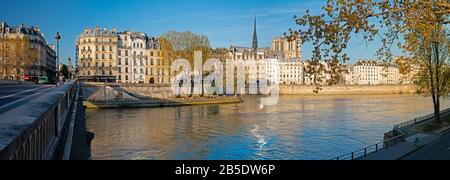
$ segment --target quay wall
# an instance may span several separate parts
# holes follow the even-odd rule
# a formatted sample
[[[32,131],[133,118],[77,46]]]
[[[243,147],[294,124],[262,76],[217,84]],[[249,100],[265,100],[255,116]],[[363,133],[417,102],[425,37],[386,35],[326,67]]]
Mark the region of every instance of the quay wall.
[[[85,93],[85,99],[91,101],[100,101],[123,100],[133,101],[157,99],[174,99],[175,95],[170,86],[163,86],[144,84],[114,84],[92,83],[83,83],[83,89]],[[298,86],[280,85],[280,94],[283,95],[369,95],[392,94],[415,94],[416,90],[414,86],[410,85],[382,86],[328,86],[322,87],[322,90],[318,94],[314,92],[316,86]]]

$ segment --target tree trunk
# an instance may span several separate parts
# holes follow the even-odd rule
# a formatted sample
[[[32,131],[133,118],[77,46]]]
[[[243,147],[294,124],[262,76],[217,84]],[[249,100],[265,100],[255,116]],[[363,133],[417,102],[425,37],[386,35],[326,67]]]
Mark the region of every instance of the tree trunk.
[[[440,112],[440,98],[438,95],[434,104],[435,117],[435,121],[438,123],[441,123]]]

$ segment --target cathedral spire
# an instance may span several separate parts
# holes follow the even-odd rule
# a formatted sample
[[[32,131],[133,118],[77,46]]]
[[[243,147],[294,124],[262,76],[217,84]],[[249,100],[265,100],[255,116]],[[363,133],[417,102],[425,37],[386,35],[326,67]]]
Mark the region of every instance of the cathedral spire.
[[[254,25],[253,38],[253,42],[252,47],[254,50],[258,49],[258,43],[257,36],[256,21],[256,15],[255,13],[254,20]]]

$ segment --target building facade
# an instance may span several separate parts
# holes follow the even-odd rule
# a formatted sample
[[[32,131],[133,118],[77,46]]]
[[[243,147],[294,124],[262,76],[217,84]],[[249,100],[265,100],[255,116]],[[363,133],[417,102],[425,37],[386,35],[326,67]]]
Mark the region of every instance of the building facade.
[[[266,48],[261,48],[255,49],[244,47],[235,46],[231,46],[230,49],[230,55],[229,55],[232,60],[261,60],[267,58],[270,49]]]
[[[272,49],[273,51],[278,53],[282,58],[287,59],[301,59],[302,54],[301,49],[301,42],[300,38],[292,39],[291,39],[284,37],[275,37],[272,42]]]
[[[264,60],[265,64],[265,69],[269,82],[277,82],[282,85],[314,85],[315,75],[317,75],[320,80],[315,82],[322,85],[326,85],[329,80],[331,80],[331,76],[329,72],[331,69],[331,65],[324,62],[320,62],[321,70],[318,70],[317,67],[313,67],[309,65],[309,61],[302,62],[298,59],[268,58]],[[391,85],[410,84],[412,80],[406,81],[402,81],[403,76],[399,72],[399,68],[393,64],[387,64],[374,61],[359,61],[354,64],[339,65],[341,75],[338,83],[342,85]],[[308,74],[308,68],[315,68],[319,71],[315,74],[309,74]],[[411,73],[415,73],[418,71],[413,69]]]
[[[118,83],[144,83],[146,79],[146,68],[145,64],[148,63],[148,59],[145,53],[147,46],[147,35],[144,33],[127,31],[119,33],[118,52],[118,70],[117,79]]]
[[[277,58],[268,58],[264,60],[265,64],[265,69],[267,77],[268,83],[271,84],[280,84],[279,78],[279,74],[280,68],[278,63],[279,59]]]
[[[377,62],[378,61],[369,60],[367,61],[359,61],[354,64],[352,73],[353,75],[353,84],[358,85],[395,85],[400,84],[400,79],[401,79],[398,67],[392,64],[385,64]]]
[[[279,78],[280,84],[289,85],[300,85],[304,83],[304,67],[302,62],[298,59],[281,59],[278,63],[279,69],[280,67],[279,74]]]
[[[79,38],[77,42],[77,59],[79,59],[79,73],[80,79],[87,81],[102,82],[130,83],[133,84],[171,84],[171,79],[170,63],[161,58],[161,51],[158,45],[158,39],[154,37],[149,37],[146,33],[130,31],[118,32],[114,29],[112,31],[97,29],[86,29]],[[101,39],[101,43],[96,43],[97,39]]]
[[[27,76],[33,81],[37,81],[39,76],[47,76],[50,82],[54,81],[56,76],[56,53],[53,46],[47,43],[42,32],[41,32],[39,27],[26,27],[22,24],[17,27],[12,27],[8,26],[5,22],[2,22],[0,26],[0,38],[9,38],[13,39],[18,38],[23,38],[25,37],[29,40],[32,47],[33,48],[37,49],[37,58],[34,63],[30,67],[23,69],[19,70],[20,74],[8,74],[2,73],[6,71],[0,71],[0,79],[19,80],[23,80],[23,75]],[[0,60],[6,60],[6,57],[0,57]],[[6,62],[0,62],[1,64]]]
[[[77,55],[79,71],[79,79],[84,81],[101,82],[116,82],[117,78],[117,62],[118,40],[118,34],[115,29],[111,30],[101,29],[98,26],[94,29],[85,29],[78,39],[76,43]]]
[[[290,59],[272,58],[268,58],[264,60],[265,62],[265,69],[267,74],[267,78],[270,83],[277,83],[283,85],[300,85],[304,84],[304,76],[305,78],[304,69],[304,64],[298,59]]]

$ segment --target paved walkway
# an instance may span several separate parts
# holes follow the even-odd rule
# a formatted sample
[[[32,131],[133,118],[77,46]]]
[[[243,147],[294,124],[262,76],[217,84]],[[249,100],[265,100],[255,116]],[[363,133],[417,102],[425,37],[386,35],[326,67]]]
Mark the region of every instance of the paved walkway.
[[[90,143],[93,138],[94,138],[94,134],[92,133],[87,131],[85,117],[85,112],[82,103],[78,103],[77,112],[75,113],[77,113],[74,126],[74,133],[71,147],[72,147],[69,160],[87,160],[91,159],[91,147]],[[79,102],[82,102],[81,97]]]
[[[412,152],[421,147],[432,142],[438,138],[440,137],[438,135],[422,134],[418,134],[413,136],[412,136],[405,139],[405,141],[396,144],[390,147],[368,155],[368,156],[358,159],[359,160],[397,160]],[[419,140],[417,146],[416,143],[416,137]]]
[[[402,158],[402,160],[450,160],[450,132],[447,132],[436,140],[420,149],[417,150]]]

